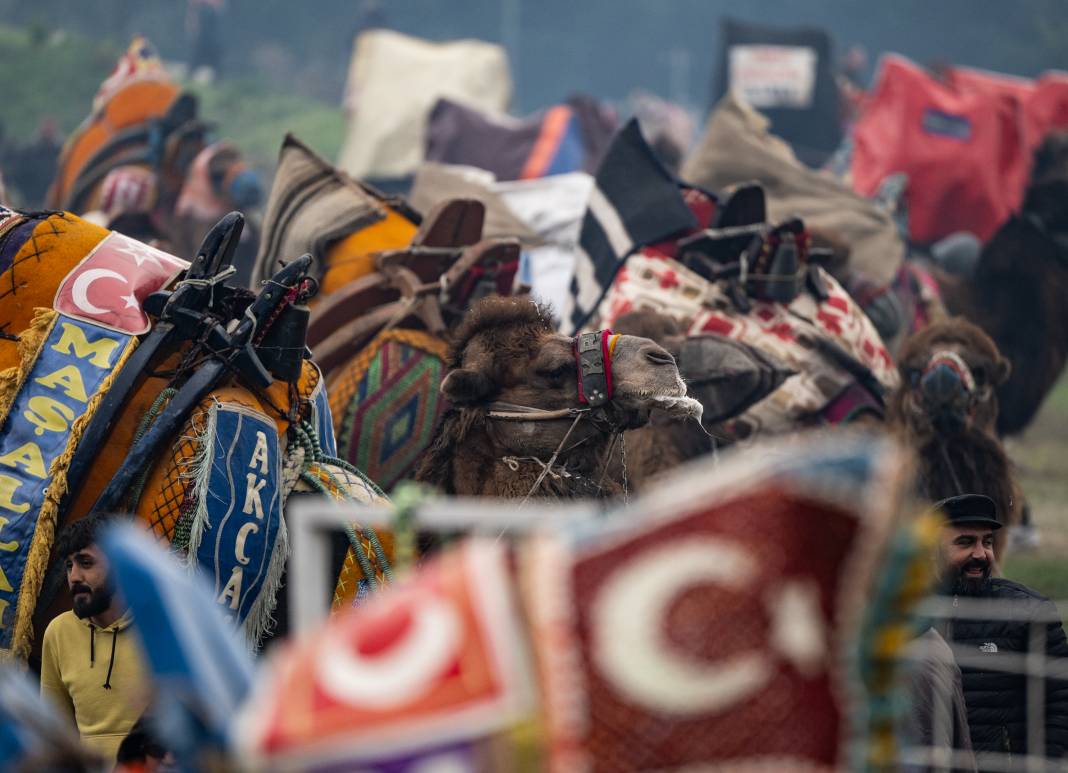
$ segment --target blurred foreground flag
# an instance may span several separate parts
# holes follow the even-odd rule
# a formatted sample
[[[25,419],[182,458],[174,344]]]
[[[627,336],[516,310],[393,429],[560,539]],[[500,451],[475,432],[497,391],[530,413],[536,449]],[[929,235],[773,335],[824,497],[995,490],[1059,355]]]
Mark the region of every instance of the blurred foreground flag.
[[[687,466],[620,512],[571,529],[571,533],[539,535],[524,547],[519,574],[537,662],[551,770],[613,771],[688,770],[829,772],[853,768],[857,757],[880,761],[871,769],[892,769],[894,738],[888,711],[896,644],[911,638],[904,619],[925,584],[904,582],[902,576],[930,560],[917,549],[892,550],[893,536],[899,527],[907,457],[887,441],[840,433],[735,452],[716,470],[710,458]]]
[[[532,682],[503,543],[472,539],[424,566],[411,582],[386,588],[362,606],[331,617],[323,629],[287,648],[269,667],[246,706],[239,733],[244,758],[270,769],[391,771],[515,769],[515,764],[494,754],[509,754],[509,746],[494,742],[533,715]]]
[[[93,753],[81,744],[75,728],[67,718],[41,696],[36,681],[31,681],[19,666],[9,662],[0,665],[0,771],[87,770],[101,763]]]
[[[253,675],[253,663],[240,632],[215,601],[203,576],[192,574],[143,530],[128,524],[117,524],[106,531],[102,545],[115,573],[118,587],[128,604],[151,672],[156,694],[155,713],[160,725],[159,730],[180,757],[189,758],[201,752],[223,746],[228,739],[229,724],[249,690]]]

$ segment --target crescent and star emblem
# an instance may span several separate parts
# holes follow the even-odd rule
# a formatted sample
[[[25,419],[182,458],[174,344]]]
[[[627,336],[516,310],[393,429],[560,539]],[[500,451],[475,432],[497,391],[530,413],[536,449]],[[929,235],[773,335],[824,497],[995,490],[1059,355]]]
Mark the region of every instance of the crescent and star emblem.
[[[142,309],[140,300],[163,287],[188,265],[185,261],[113,231],[106,236],[81,265],[74,269],[59,286],[54,303],[56,310],[120,332],[137,335],[150,330],[150,320]],[[104,288],[94,288],[95,282],[105,280]],[[121,282],[124,288],[113,283]]]
[[[121,273],[108,269],[90,269],[78,275],[72,284],[71,291],[71,297],[76,306],[87,313],[100,315],[108,313],[108,310],[100,308],[90,302],[88,298],[88,292],[90,287],[96,280],[104,278],[116,279],[128,285],[128,280]],[[125,308],[140,308],[139,304],[135,295],[131,293],[121,297],[126,303]]]

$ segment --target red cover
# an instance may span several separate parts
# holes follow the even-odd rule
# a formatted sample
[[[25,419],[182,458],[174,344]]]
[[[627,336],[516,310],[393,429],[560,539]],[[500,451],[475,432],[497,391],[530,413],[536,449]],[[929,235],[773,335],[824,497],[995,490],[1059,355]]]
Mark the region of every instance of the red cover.
[[[1033,151],[1051,130],[1068,127],[1068,73],[1055,71],[1045,73],[1036,80],[998,73],[955,66],[947,72],[948,82],[961,92],[976,92],[988,95],[1004,95],[1018,100],[1023,110],[1028,150]]]
[[[854,188],[863,195],[872,196],[885,176],[902,171],[910,177],[906,196],[912,240],[928,243],[956,231],[968,230],[984,241],[990,238],[1021,200],[1030,164],[1030,153],[1024,128],[1023,111],[1018,98],[991,90],[957,90],[932,78],[921,68],[900,56],[884,57],[876,86],[855,128],[852,170]]]

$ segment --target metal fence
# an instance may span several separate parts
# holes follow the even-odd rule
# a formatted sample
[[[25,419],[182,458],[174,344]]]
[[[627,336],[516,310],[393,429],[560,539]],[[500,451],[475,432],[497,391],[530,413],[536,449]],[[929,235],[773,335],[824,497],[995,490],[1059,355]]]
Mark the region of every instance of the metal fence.
[[[945,746],[904,746],[902,763],[916,769],[936,771],[970,770],[977,762],[979,770],[995,772],[1068,771],[1068,762],[1046,759],[1046,693],[1049,680],[1063,680],[1068,684],[1068,659],[1047,657],[1046,649],[1048,624],[1063,622],[1059,609],[1068,609],[1068,600],[1055,602],[1057,609],[1040,610],[1011,601],[965,597],[927,599],[916,612],[924,618],[931,620],[936,627],[956,621],[1020,622],[1028,625],[1028,646],[1026,652],[984,652],[947,641],[945,647],[931,642],[919,642],[909,650],[906,657],[915,668],[933,662],[949,669],[959,668],[1021,676],[1025,679],[1027,754],[976,752],[974,756]],[[932,736],[939,739],[952,734],[952,685],[933,681],[924,687],[930,688]]]

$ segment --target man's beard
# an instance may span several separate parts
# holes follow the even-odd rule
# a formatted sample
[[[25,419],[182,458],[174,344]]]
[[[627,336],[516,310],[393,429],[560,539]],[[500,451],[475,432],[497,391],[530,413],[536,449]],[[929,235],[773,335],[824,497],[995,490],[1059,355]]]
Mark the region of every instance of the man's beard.
[[[73,611],[78,618],[85,619],[103,613],[111,606],[114,592],[110,587],[104,587],[94,590],[83,584],[79,584],[72,587],[71,591],[73,596]],[[88,593],[88,597],[73,595],[79,593]]]
[[[979,596],[984,595],[988,588],[990,580],[991,568],[990,562],[973,558],[964,563],[948,580],[948,590],[955,595],[966,596]],[[982,570],[981,576],[977,577],[966,576],[966,571],[973,568],[977,568]]]

